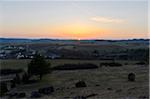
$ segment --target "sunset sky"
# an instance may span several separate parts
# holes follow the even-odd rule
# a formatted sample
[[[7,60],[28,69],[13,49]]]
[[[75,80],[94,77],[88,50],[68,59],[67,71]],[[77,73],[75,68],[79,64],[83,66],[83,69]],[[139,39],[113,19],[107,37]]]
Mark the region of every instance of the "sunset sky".
[[[0,33],[1,37],[11,37],[15,38],[19,37],[24,38],[47,38],[70,39],[119,39],[142,38],[148,38],[148,0],[139,1],[141,0],[135,1],[129,1],[131,0],[123,1],[118,0],[114,1],[79,1],[81,0],[75,1],[37,1],[33,0],[23,1],[13,1],[7,0],[9,1],[0,1]]]

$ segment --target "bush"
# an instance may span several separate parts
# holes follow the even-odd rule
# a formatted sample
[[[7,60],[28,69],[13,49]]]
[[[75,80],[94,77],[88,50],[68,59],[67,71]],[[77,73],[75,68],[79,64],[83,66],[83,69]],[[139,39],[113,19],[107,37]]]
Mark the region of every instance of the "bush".
[[[136,65],[145,65],[147,63],[140,61],[142,62],[137,62]]]
[[[86,63],[88,64],[66,64],[57,66],[52,69],[55,70],[73,70],[86,69],[94,69],[99,67],[94,64]]]

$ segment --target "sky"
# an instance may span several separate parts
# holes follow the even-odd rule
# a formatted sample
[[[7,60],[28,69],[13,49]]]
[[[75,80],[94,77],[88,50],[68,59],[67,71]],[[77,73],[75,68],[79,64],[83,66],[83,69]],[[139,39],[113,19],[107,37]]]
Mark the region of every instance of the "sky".
[[[66,1],[68,0],[62,1],[52,1],[47,0],[43,1],[30,0],[24,1],[15,0],[13,1],[8,0],[4,1],[0,1],[0,37],[25,38],[47,38],[70,39],[121,39],[144,38],[149,38],[148,35],[148,1],[146,0],[141,1],[141,0],[130,0],[124,1],[116,0],[110,1],[112,0],[105,0],[107,1],[102,0],[98,1],[99,0],[92,1],[88,0]]]

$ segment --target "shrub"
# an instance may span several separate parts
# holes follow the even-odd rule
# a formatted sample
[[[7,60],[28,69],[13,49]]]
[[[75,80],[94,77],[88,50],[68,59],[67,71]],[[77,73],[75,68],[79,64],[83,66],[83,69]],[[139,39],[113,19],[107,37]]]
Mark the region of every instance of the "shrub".
[[[137,62],[136,65],[145,65],[147,63],[140,61],[142,62]]]

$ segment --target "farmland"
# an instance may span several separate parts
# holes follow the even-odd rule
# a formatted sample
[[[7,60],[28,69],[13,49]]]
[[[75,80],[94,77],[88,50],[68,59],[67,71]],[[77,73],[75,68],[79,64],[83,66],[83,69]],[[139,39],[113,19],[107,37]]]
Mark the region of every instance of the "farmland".
[[[72,68],[86,66],[88,64],[96,65],[99,68],[89,69],[84,68],[83,70],[77,69],[73,70],[69,69],[68,70],[62,69],[55,70],[43,76],[42,80],[36,80],[40,77],[34,75],[29,79],[35,80],[35,82],[27,84],[22,84],[18,85],[14,88],[13,88],[7,93],[19,93],[21,92],[26,94],[26,99],[30,98],[32,92],[37,91],[41,88],[50,86],[54,86],[54,92],[49,95],[43,95],[42,93],[41,99],[75,99],[72,97],[81,96],[88,97],[87,99],[143,99],[148,99],[149,93],[149,60],[149,45],[148,41],[143,40],[109,41],[60,41],[54,41],[48,42],[44,42],[14,43],[9,44],[4,42],[1,47],[2,48],[1,52],[0,69],[22,69],[26,71],[28,70],[28,65],[33,58],[36,51],[42,55],[47,62],[51,64],[51,68],[59,66],[63,66],[63,68],[72,64]],[[76,83],[83,80],[87,87],[76,88]],[[128,77],[129,73],[135,74],[135,81],[129,81]],[[1,98],[8,99],[7,95],[3,95],[5,96]]]
[[[136,98],[136,99],[143,96],[148,96],[148,65],[136,65],[137,61],[116,61],[124,65],[121,67],[99,67],[98,69],[90,70],[78,70],[72,71],[74,70],[66,71],[54,71],[50,74],[44,76],[43,80],[37,83],[29,85],[23,85],[16,88],[11,91],[21,92],[25,92],[29,94],[31,92],[38,89],[39,88],[44,86],[51,85],[55,86],[55,91],[52,95],[48,96],[42,96],[46,98],[57,99],[61,99],[65,97],[68,97],[68,99],[75,96],[80,95],[86,95],[93,94],[93,93],[97,94],[94,98],[94,99],[122,99],[129,98],[133,99]],[[1,60],[1,67],[4,68],[25,68],[29,62],[31,60]],[[46,60],[50,62],[52,67],[55,66],[62,64],[69,63],[76,63],[74,64],[83,63],[92,63],[98,65],[98,67],[101,62],[108,62],[110,61],[90,60],[66,60],[62,59],[64,60]],[[75,88],[75,83],[80,80],[83,80],[87,83],[87,87],[83,88]],[[136,81],[134,82],[128,82],[127,79],[127,74],[131,72],[132,72],[136,74]],[[93,98],[89,98],[89,99],[93,99]]]

